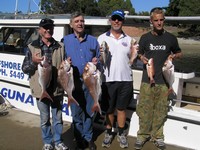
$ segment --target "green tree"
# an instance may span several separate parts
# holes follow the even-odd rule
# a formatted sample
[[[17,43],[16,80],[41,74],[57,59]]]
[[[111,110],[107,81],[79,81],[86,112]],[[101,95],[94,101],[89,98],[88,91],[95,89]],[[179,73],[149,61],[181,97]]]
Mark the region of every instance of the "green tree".
[[[85,15],[94,16],[99,16],[100,14],[100,13],[97,2],[96,0],[78,0],[78,5],[79,11],[85,14]]]
[[[135,14],[135,9],[134,9],[130,0],[127,0],[123,3],[125,3],[124,6],[124,10],[129,11],[130,16],[131,15],[135,15],[136,13]]]
[[[166,11],[166,15],[171,16],[199,16],[200,14],[200,1],[198,0],[170,0],[169,6]]]
[[[129,0],[99,0],[98,2],[98,6],[100,10],[101,14],[101,16],[107,16],[111,14],[113,10],[115,10],[120,9],[125,11],[129,11],[129,14],[135,14],[135,9],[133,8],[132,7],[131,1]]]
[[[166,10],[166,15],[169,16],[178,16],[179,14],[179,10],[180,12],[179,7],[180,0],[170,0],[169,6]]]
[[[179,10],[180,8],[179,16],[200,16],[200,0],[188,0],[190,1],[186,0],[178,0],[180,1],[179,4]]]
[[[41,3],[42,8],[41,6],[42,11],[46,13],[47,14],[61,14],[65,13],[66,6],[65,3],[66,5],[66,0],[43,0]]]
[[[67,0],[67,2],[65,4],[66,12],[64,13],[71,13],[77,11],[78,8],[79,10],[78,1],[79,0]]]

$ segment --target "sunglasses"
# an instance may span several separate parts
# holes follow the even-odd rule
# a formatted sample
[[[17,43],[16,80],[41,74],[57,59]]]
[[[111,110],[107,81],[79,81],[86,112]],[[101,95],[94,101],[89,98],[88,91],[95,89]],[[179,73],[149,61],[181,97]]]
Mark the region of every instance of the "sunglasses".
[[[121,21],[125,20],[124,19],[118,16],[112,16],[111,19],[113,21],[117,21],[115,20]]]
[[[49,30],[47,29],[52,30],[54,29],[54,26],[50,25],[46,25],[42,27],[46,30]]]

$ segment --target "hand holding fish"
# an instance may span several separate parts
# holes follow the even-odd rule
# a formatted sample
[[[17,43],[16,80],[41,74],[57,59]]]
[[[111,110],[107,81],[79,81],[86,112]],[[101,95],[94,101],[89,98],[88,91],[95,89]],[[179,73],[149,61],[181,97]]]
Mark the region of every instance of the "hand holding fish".
[[[43,60],[39,63],[38,64],[38,76],[39,74],[38,80],[42,90],[42,94],[40,98],[40,100],[41,100],[46,97],[52,101],[53,101],[53,100],[47,92],[46,90],[49,85],[52,78],[52,66],[53,65],[49,64],[48,58],[45,56],[43,56]]]
[[[95,65],[97,65],[98,60],[95,56],[93,59],[92,57],[92,63]]]
[[[164,64],[162,69],[163,75],[168,85],[169,89],[168,93],[167,94],[168,96],[171,92],[172,93],[175,95],[175,93],[172,87],[173,84],[175,79],[174,70],[174,66],[172,62],[173,56],[174,55],[169,55],[167,59]]]
[[[38,53],[34,53],[32,56],[32,61],[37,64],[39,64],[42,60],[43,62],[44,57],[40,57],[40,52],[36,52]]]
[[[129,64],[133,64],[134,61],[138,54],[137,52],[139,47],[138,43],[137,42],[133,37],[131,41],[130,54],[130,59]]]
[[[85,67],[84,69],[83,78],[84,82],[88,89],[94,101],[94,106],[93,104],[92,111],[94,112],[96,111],[100,113],[101,115],[101,109],[100,107],[99,100],[101,93],[101,77],[100,79],[101,74],[99,70],[97,70],[95,65],[91,62],[88,62]]]
[[[153,58],[150,58],[148,61],[147,65],[146,63],[147,73],[150,80],[150,85],[152,88],[155,84],[154,76],[155,74],[154,63]]]
[[[71,65],[72,63],[71,57],[69,57],[66,59],[69,64]]]
[[[148,58],[147,58],[143,55],[139,54],[139,57],[141,61],[145,64],[149,63],[148,62]]]
[[[169,59],[173,60],[178,59],[182,57],[182,53],[175,53],[177,54],[172,54],[168,56],[168,60]]]

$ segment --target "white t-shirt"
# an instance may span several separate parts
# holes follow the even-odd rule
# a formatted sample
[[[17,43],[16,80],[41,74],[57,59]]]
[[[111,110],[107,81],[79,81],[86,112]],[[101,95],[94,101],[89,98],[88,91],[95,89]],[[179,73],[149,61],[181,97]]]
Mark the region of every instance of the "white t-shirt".
[[[104,40],[108,44],[109,50],[111,54],[110,61],[111,59],[110,63],[105,65],[108,67],[104,67],[103,80],[103,82],[122,81],[132,81],[132,71],[129,64],[129,58],[131,41],[131,37],[127,35],[124,33],[122,33],[120,37],[117,40],[109,31],[105,33],[104,33],[98,37],[98,41],[100,45]]]

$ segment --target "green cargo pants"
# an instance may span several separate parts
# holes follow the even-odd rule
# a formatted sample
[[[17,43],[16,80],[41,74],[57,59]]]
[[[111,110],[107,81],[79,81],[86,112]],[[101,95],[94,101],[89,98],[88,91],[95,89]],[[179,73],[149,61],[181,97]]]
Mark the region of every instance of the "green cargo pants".
[[[150,138],[153,140],[158,139],[160,138],[164,140],[163,127],[167,117],[169,101],[168,102],[168,97],[167,92],[168,94],[168,89],[166,85],[164,84],[158,85],[157,83],[154,87],[150,87],[150,84],[144,83],[142,83],[141,86],[140,91],[139,102],[136,108],[136,112],[139,117],[139,129],[137,133],[137,138],[141,140],[147,140],[145,139]]]

